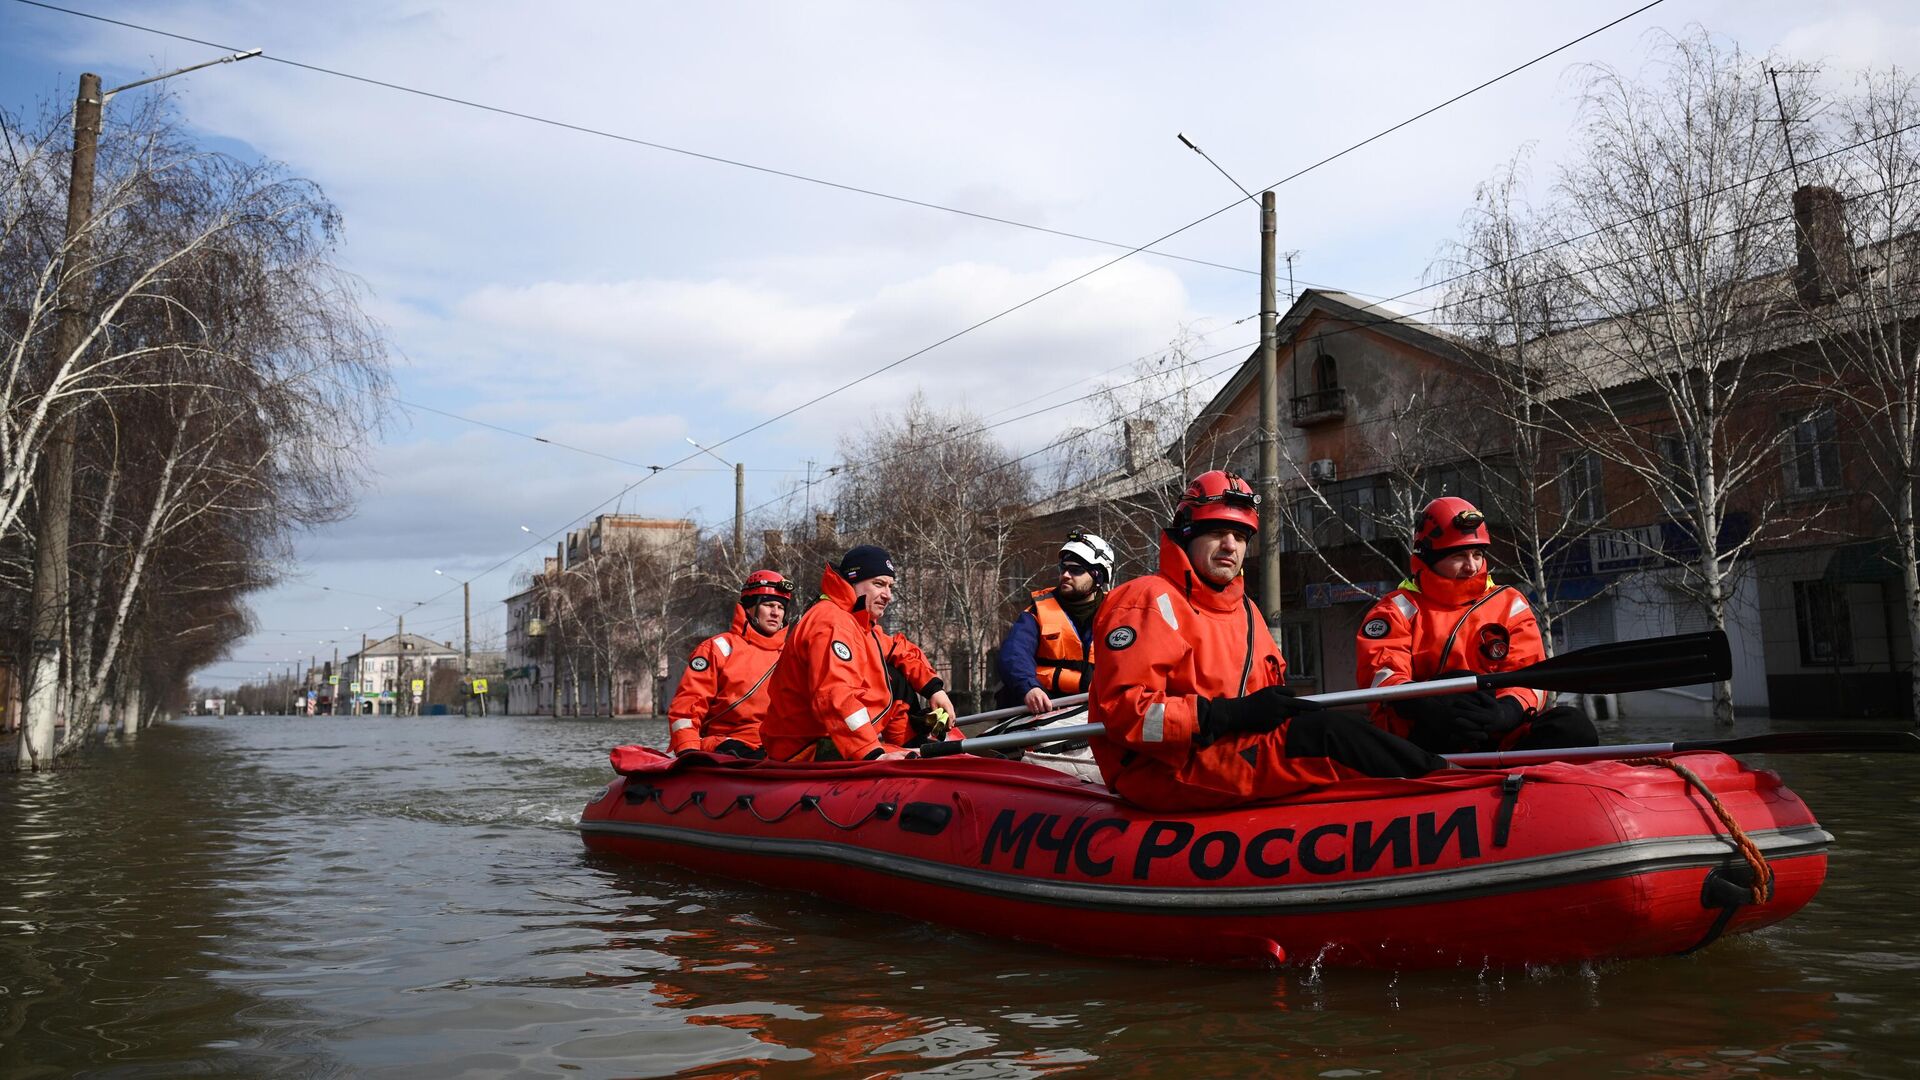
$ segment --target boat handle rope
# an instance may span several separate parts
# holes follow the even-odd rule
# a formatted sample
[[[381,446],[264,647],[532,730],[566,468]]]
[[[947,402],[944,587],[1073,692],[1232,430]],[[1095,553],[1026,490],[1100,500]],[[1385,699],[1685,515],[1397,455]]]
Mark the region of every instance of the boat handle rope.
[[[1728,831],[1732,842],[1753,873],[1752,903],[1763,904],[1772,900],[1774,888],[1774,873],[1758,846],[1744,831],[1710,788],[1693,772],[1685,766],[1664,757],[1623,758],[1621,763],[1633,766],[1663,767],[1672,770],[1703,796]]]
[[[664,802],[662,789],[647,784],[641,791],[629,790],[628,802],[649,801],[655,803],[667,816],[675,816],[692,806],[709,820],[720,820],[742,807],[763,824],[778,824],[801,808],[813,810],[825,823],[843,831],[851,831],[873,820],[887,821],[894,816],[898,808],[895,802],[878,802],[863,816],[849,824],[837,821],[821,808],[819,795],[803,794],[777,816],[768,817],[758,812],[751,794],[741,794],[717,813],[709,811],[705,803],[706,791],[700,790],[692,791],[678,807],[668,807]]]

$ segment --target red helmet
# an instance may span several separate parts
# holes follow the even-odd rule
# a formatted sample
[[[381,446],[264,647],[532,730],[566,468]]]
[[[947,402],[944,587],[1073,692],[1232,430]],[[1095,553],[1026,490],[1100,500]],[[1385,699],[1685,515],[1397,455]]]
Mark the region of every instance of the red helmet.
[[[741,590],[740,600],[743,605],[751,605],[757,597],[766,597],[789,603],[795,590],[795,585],[778,572],[770,570],[758,570],[749,575]]]
[[[1191,481],[1178,503],[1169,531],[1181,542],[1191,539],[1200,530],[1201,523],[1239,526],[1256,533],[1259,526],[1258,512],[1259,498],[1244,478],[1225,470],[1214,470],[1200,474]]]
[[[1414,547],[1417,554],[1430,555],[1462,547],[1487,546],[1491,543],[1485,524],[1485,515],[1467,500],[1457,497],[1443,497],[1432,500],[1422,512],[1415,530]]]

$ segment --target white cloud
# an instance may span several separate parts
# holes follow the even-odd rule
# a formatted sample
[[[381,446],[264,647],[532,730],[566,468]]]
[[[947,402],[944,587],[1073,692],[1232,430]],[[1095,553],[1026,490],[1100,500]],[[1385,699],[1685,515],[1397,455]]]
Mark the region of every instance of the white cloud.
[[[108,12],[167,30],[665,144],[1135,245],[1227,204],[1235,189],[1173,138],[1183,131],[1254,190],[1629,10],[1501,1],[1466,16],[1445,4],[1138,6],[1098,4],[565,5],[535,12],[505,0],[314,5],[163,0]],[[401,397],[641,463],[679,460],[687,434],[712,442],[923,347],[1111,258],[1115,250],[583,134],[255,59],[170,81],[185,116],[209,136],[250,146],[322,184],[346,217],[345,264],[364,278],[406,364],[396,374]],[[1414,287],[1480,180],[1524,142],[1537,141],[1536,174],[1549,179],[1571,118],[1568,65],[1597,59],[1636,68],[1648,29],[1701,20],[1759,54],[1776,44],[1840,70],[1905,57],[1920,45],[1920,11],[1892,0],[1826,6],[1710,0],[1703,6],[1665,5],[1280,188],[1281,249],[1299,249],[1298,278],[1378,295]],[[1257,306],[1253,276],[1138,255],[726,448],[757,470],[832,461],[842,431],[916,391],[988,414],[1160,348],[1185,325],[1231,323]],[[335,573],[407,596],[434,559],[483,568],[545,531],[634,479],[634,469],[423,414],[396,428],[359,515],[301,545],[316,582]],[[67,92],[80,69],[121,81],[208,58],[200,46],[34,9],[16,9],[0,42],[0,81],[14,106]],[[1255,212],[1243,203],[1165,243],[1166,249],[1243,268],[1257,263]],[[724,475],[691,472],[647,481],[627,508],[724,518],[732,503]],[[1068,409],[1003,429],[1011,445],[1031,447],[1084,414]],[[304,610],[318,594],[288,588],[265,602]],[[752,490],[779,490],[780,474],[754,472]]]

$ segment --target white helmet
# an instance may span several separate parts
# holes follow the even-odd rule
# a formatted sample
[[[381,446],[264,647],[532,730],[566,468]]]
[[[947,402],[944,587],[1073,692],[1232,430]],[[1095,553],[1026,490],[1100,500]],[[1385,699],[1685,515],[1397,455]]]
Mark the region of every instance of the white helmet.
[[[1077,529],[1070,533],[1060,550],[1061,556],[1071,556],[1093,568],[1096,586],[1107,586],[1111,584],[1115,568],[1115,554],[1111,545],[1097,535]]]

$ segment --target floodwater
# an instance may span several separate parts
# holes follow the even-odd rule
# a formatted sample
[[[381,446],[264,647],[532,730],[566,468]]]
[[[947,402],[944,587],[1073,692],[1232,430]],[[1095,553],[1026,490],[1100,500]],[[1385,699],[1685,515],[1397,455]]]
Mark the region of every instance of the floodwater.
[[[1516,972],[1225,971],[1085,959],[830,907],[822,901],[586,855],[571,823],[610,776],[603,752],[610,743],[664,740],[658,722],[525,718],[252,718],[176,720],[49,776],[0,776],[0,1076],[622,1077],[627,1076],[1238,1077],[1775,1076],[1917,1077],[1920,1064],[1920,757],[1811,755],[1770,759],[1838,838],[1825,891],[1792,921],[1688,957]],[[1608,731],[1609,742],[1706,733],[1644,727]]]

